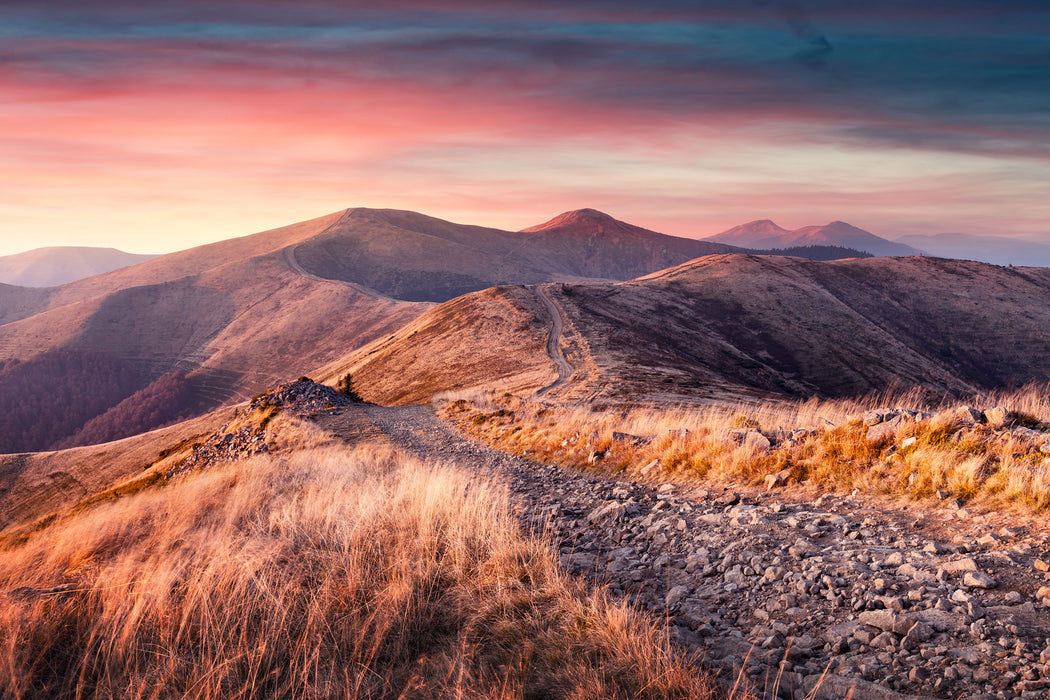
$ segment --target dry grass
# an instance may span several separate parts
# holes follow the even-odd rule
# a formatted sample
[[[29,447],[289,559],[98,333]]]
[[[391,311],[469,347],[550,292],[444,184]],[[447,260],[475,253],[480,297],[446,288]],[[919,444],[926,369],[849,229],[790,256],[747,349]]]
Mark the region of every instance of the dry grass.
[[[934,412],[955,407],[958,403],[925,403],[920,392],[905,391],[850,400],[767,403],[729,403],[706,406],[630,408],[619,410],[556,406],[503,394],[448,396],[438,405],[442,413],[467,431],[503,449],[549,463],[616,472],[625,471],[665,480],[761,483],[766,475],[782,472],[791,481],[822,488],[854,489],[924,498],[940,493],[997,506],[1010,504],[1038,512],[1050,508],[1050,460],[1029,440],[999,435],[986,425],[952,440],[962,426],[947,416],[901,426],[891,438],[867,440],[867,428],[860,419],[866,411],[879,407],[897,407]],[[973,398],[972,405],[984,407],[1001,405],[1017,413],[1017,423],[1031,427],[1050,422],[1050,391],[1045,387],[1029,387],[1023,390]],[[759,430],[778,439],[775,449],[761,449],[734,441],[733,431]],[[903,441],[912,436],[917,439],[905,448]],[[594,453],[601,457],[593,466]]]
[[[0,683],[5,697],[230,698],[242,697],[485,698],[711,697],[710,687],[693,666],[674,655],[657,627],[630,609],[584,587],[560,572],[548,543],[523,537],[509,513],[504,488],[449,467],[419,463],[384,448],[363,447],[354,452],[317,446],[283,457],[258,458],[195,474],[107,502],[34,534],[25,544],[0,553]]]

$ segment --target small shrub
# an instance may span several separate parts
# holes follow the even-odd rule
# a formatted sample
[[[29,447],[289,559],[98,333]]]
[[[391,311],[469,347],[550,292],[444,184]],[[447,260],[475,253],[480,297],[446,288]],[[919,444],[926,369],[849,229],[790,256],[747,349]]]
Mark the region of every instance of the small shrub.
[[[761,428],[761,424],[755,418],[742,414],[737,414],[731,419],[730,426],[733,428],[748,428],[758,430]]]
[[[351,373],[346,373],[339,381],[337,385],[337,390],[354,401],[363,402],[363,399],[358,392],[354,384],[353,378]]]

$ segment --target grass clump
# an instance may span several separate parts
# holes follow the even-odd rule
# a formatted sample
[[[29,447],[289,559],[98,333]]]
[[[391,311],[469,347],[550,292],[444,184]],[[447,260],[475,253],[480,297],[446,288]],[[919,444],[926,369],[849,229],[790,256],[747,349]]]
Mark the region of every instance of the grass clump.
[[[384,448],[363,447],[352,453],[327,446],[281,456],[265,456],[171,480],[164,489],[147,489],[95,507],[48,529],[20,546],[0,554],[0,652],[0,684],[9,698],[247,698],[251,697],[354,698],[689,698],[712,697],[708,682],[668,647],[657,627],[630,608],[614,602],[561,573],[549,544],[520,534],[501,485],[449,467],[421,463]]]
[[[861,490],[921,499],[953,497],[983,501],[990,507],[1011,503],[1035,511],[1050,509],[1050,438],[1044,434],[1050,424],[1050,390],[1031,386],[1015,393],[974,398],[973,405],[1007,407],[1010,415],[1005,426],[966,423],[950,401],[931,407],[917,391],[852,400],[750,403],[727,403],[702,406],[604,408],[556,405],[515,397],[452,397],[438,407],[449,420],[498,447],[542,462],[608,472],[633,472],[647,478],[763,484],[768,475],[779,475],[777,483],[802,483],[823,489]],[[932,417],[901,414],[901,421],[886,433],[869,435],[870,427],[862,419],[868,411],[888,405],[935,413]],[[504,417],[497,422],[490,419],[501,405]],[[604,453],[600,461],[588,459],[593,452]],[[1026,430],[1045,431],[1034,436]]]

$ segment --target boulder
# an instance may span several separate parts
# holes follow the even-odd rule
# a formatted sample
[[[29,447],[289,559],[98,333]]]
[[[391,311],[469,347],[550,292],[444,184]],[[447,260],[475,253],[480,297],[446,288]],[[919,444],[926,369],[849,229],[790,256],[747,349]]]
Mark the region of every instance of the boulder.
[[[785,469],[775,473],[766,475],[764,481],[766,489],[769,490],[786,485],[790,474],[789,470]]]
[[[992,589],[998,586],[997,581],[991,576],[979,571],[972,571],[965,574],[963,580],[963,584],[971,588],[986,589]]]
[[[986,423],[996,429],[1004,427],[1011,418],[1010,412],[1004,407],[999,406],[983,410],[983,417]]]
[[[862,420],[863,420],[864,425],[869,427],[877,425],[883,422],[887,419],[887,412],[883,410],[872,410],[865,413]]]
[[[612,438],[615,442],[619,442],[635,446],[640,446],[648,444],[654,439],[651,437],[647,437],[639,436],[627,433],[614,431],[612,434]]]
[[[965,424],[969,425],[973,425],[981,422],[983,418],[983,414],[972,407],[966,406],[960,406],[955,410],[954,415],[956,419]]]
[[[771,448],[772,444],[767,437],[757,430],[749,430],[742,436],[741,445],[746,448],[758,451],[767,451]]]

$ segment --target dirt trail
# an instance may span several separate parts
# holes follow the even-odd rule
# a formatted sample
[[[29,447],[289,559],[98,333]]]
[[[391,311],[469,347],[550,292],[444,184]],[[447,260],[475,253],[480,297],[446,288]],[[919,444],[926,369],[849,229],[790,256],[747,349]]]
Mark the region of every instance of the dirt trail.
[[[373,299],[380,300],[393,300],[393,299],[375,290],[360,284],[343,280],[324,278],[309,272],[301,266],[296,257],[295,253],[299,246],[293,245],[283,249],[284,256],[286,261],[293,271],[302,276],[315,281],[342,284],[348,286]],[[352,210],[347,209],[342,216],[317,235],[322,235],[344,221]]]
[[[537,294],[549,313],[552,323],[546,346],[547,353],[556,366],[558,375],[555,381],[537,391],[537,396],[541,396],[564,384],[573,373],[573,368],[563,355],[560,346],[560,341],[564,328],[564,323],[561,309],[549,295],[547,286],[536,286]]]
[[[1050,615],[1034,594],[1042,576],[1032,568],[1036,559],[1050,560],[1047,531],[1030,526],[1002,530],[1003,518],[900,505],[861,496],[823,496],[814,501],[792,500],[790,492],[736,492],[632,481],[539,464],[470,440],[423,406],[393,407],[367,406],[362,408],[377,431],[408,453],[501,478],[509,485],[513,505],[525,528],[552,534],[565,569],[595,581],[668,622],[670,635],[687,649],[701,653],[709,667],[731,679],[741,672],[758,688],[778,686],[779,698],[803,697],[828,669],[815,699],[841,698],[853,687],[855,697],[895,700],[911,697],[1041,697],[1050,686]],[[994,589],[966,583],[965,574],[975,569],[995,577]],[[347,421],[349,434],[359,428]]]

